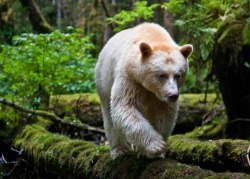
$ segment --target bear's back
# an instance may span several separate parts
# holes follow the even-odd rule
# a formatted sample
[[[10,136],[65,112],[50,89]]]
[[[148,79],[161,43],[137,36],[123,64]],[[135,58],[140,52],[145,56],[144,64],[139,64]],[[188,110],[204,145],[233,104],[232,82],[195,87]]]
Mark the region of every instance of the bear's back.
[[[144,23],[142,24],[137,26],[133,29],[134,31],[135,36],[134,37],[134,42],[145,42],[152,46],[153,46],[157,43],[167,43],[170,45],[176,45],[169,34],[164,28],[157,24],[153,23]]]

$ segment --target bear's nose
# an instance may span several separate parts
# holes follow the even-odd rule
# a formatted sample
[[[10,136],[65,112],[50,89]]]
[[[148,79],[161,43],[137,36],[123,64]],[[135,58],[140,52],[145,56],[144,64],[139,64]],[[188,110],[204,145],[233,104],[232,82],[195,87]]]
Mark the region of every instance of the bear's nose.
[[[179,95],[180,94],[170,94],[169,93],[168,98],[170,102],[174,102],[178,99]]]

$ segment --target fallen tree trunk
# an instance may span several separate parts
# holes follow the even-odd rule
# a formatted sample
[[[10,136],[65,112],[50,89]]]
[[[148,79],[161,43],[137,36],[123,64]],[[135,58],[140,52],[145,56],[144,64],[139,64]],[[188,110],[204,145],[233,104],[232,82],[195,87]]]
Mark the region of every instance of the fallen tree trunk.
[[[50,105],[49,107],[52,112],[61,117],[68,117],[73,116],[75,117],[85,124],[88,124],[94,126],[103,126],[101,109],[100,106],[100,102],[99,97],[95,94],[88,93],[84,93],[82,94],[66,95],[52,96],[50,99]]]
[[[211,140],[202,141],[200,140],[189,138],[184,135],[175,135],[170,137],[167,146],[167,156],[177,160],[181,162],[198,165],[202,167],[211,169],[215,171],[224,171],[228,170],[233,171],[242,171],[250,174],[249,154],[247,151],[250,145],[250,141],[244,140],[233,140],[229,139]]]
[[[216,173],[210,170],[202,169],[200,167],[183,164],[171,159],[137,159],[135,154],[131,154],[123,157],[121,157],[114,161],[109,157],[109,150],[107,146],[98,146],[93,143],[81,140],[72,140],[65,136],[48,132],[45,128],[42,125],[38,124],[27,125],[16,137],[13,142],[15,148],[24,149],[26,156],[32,158],[36,166],[48,172],[56,173],[66,178],[72,177],[73,178],[127,178],[125,179],[134,178],[202,178],[206,177],[217,178],[245,178],[250,177],[250,175],[242,173],[232,173],[228,172],[222,173]],[[174,137],[172,137],[169,144],[175,142]]]
[[[76,116],[82,123],[89,124],[93,126],[103,126],[102,121],[102,117],[99,98],[97,94],[83,93],[84,94],[67,95],[53,96],[50,100],[50,109],[54,112],[59,116],[65,117],[70,116]],[[180,97],[180,108],[177,123],[175,127],[174,133],[183,133],[188,132],[192,130],[196,127],[202,125],[203,114],[204,115],[214,107],[220,105],[220,101],[215,103],[216,98],[216,94],[208,94],[206,103],[204,103],[205,94],[182,94]]]

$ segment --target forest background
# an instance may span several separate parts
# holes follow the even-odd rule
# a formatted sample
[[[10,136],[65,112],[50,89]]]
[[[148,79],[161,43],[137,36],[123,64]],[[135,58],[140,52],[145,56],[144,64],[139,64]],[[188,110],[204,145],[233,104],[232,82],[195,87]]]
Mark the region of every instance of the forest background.
[[[95,93],[94,74],[94,68],[99,52],[108,39],[117,32],[143,22],[155,22],[166,28],[178,44],[192,43],[195,51],[189,60],[190,69],[185,84],[182,89],[182,93],[200,93],[205,94],[202,103],[206,104],[209,100],[207,95],[212,93],[216,96],[213,101],[216,104],[223,102],[226,113],[217,117],[214,123],[220,126],[217,138],[222,137],[249,139],[250,133],[250,18],[250,0],[216,0],[210,1],[200,0],[196,1],[190,0],[151,1],[92,0],[0,0],[0,93],[1,98],[12,101],[28,109],[35,110],[49,110],[51,97],[56,98],[63,94]],[[6,118],[10,121],[16,121],[16,113],[7,115],[3,112],[1,116],[1,124],[6,125]],[[6,111],[3,105],[0,110]]]

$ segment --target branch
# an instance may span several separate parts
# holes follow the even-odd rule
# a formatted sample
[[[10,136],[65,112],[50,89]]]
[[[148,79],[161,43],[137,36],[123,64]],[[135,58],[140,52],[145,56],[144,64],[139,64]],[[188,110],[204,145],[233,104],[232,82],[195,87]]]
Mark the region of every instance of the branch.
[[[34,0],[20,0],[21,3],[23,7],[27,8],[29,13],[29,18],[31,22],[33,29],[37,31],[37,32],[44,33],[49,33],[53,31],[53,29],[46,20],[42,14],[38,6]]]
[[[111,17],[109,13],[108,9],[104,1],[105,0],[101,0],[101,3],[105,13],[106,17],[106,18],[110,18]],[[114,27],[112,23],[108,23],[112,31],[114,30]]]
[[[250,119],[246,118],[237,118],[231,121],[228,121],[228,123],[232,123],[240,121],[250,122]]]
[[[0,99],[0,103],[1,103],[8,106],[23,112],[26,113],[30,114],[47,118],[54,122],[73,127],[77,129],[84,130],[86,130],[97,133],[104,134],[104,130],[99,128],[93,127],[89,125],[85,124],[76,124],[72,122],[66,121],[63,119],[59,117],[52,113],[46,111],[38,110],[33,110],[27,109],[14,103],[9,101],[5,99]]]
[[[213,120],[216,115],[218,115],[219,112],[220,114],[220,112],[225,110],[225,107],[222,103],[221,105],[216,107],[212,109],[207,113],[203,116],[202,121],[202,126],[206,124],[212,120]]]

